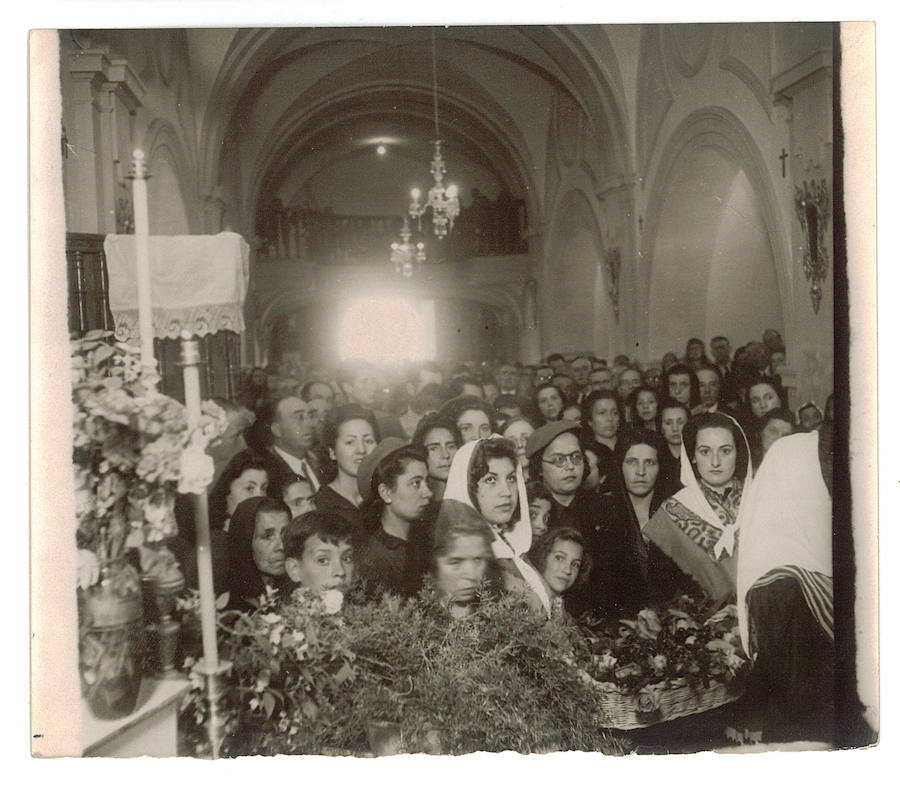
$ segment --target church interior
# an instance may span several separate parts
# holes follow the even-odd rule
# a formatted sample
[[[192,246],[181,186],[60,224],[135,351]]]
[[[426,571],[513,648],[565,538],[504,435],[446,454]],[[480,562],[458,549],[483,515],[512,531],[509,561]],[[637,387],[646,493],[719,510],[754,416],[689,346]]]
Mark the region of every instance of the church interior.
[[[576,361],[588,359],[594,372],[638,373],[637,383],[691,358],[691,341],[706,346],[701,367],[716,340],[727,339],[732,351],[765,352],[759,374],[780,392],[783,411],[814,410],[829,423],[847,407],[839,386],[846,367],[846,344],[840,338],[845,303],[839,234],[844,203],[839,124],[841,36],[837,23],[752,23],[286,27],[90,28],[53,31],[60,105],[59,170],[64,237],[68,334],[75,340],[102,329],[151,353],[162,393],[191,409],[198,396],[232,410],[242,404],[276,430],[264,407],[244,400],[258,378],[267,392],[289,380],[305,405],[311,384],[330,384],[332,408],[344,389],[339,364],[364,362],[377,368],[383,396],[372,405],[380,426],[390,411],[415,445],[413,404],[394,410],[386,385],[402,383],[411,364],[462,380],[476,373],[500,387],[504,364],[530,377],[516,420],[537,411],[541,369],[570,383],[558,393],[579,407],[597,386],[574,387]],[[57,753],[136,756],[147,745],[94,720],[90,741],[66,739]],[[205,577],[209,529],[205,499],[193,507],[200,603],[212,603],[212,577]],[[175,700],[186,692],[183,674],[164,698],[150,737],[174,737]],[[80,703],[77,670],[48,670],[43,688]],[[141,275],[141,246],[149,237],[154,274],[152,315]],[[526,421],[530,431],[567,420],[561,408]],[[683,402],[685,415],[724,412],[725,395],[704,406]],[[208,604],[202,630],[206,659],[217,635]],[[51,563],[37,559],[33,581],[45,593]],[[755,425],[746,394],[729,407]],[[290,470],[308,481],[303,447]],[[83,644],[72,639],[65,656],[83,660]],[[67,595],[67,614],[78,615],[70,587],[52,588]],[[160,642],[170,609],[155,611]],[[49,726],[54,713],[43,705],[34,712]],[[71,468],[71,447],[52,464]],[[791,429],[811,431],[799,414]],[[35,650],[36,671],[50,657]],[[577,466],[572,452],[558,466]],[[722,380],[728,356],[715,367]]]
[[[612,358],[619,353],[648,367],[692,337],[728,336],[733,348],[759,338],[766,328],[781,332],[787,357],[783,378],[795,406],[811,400],[822,408],[833,384],[833,294],[830,277],[808,267],[818,246],[798,208],[813,195],[832,202],[834,27],[826,23],[363,28],[115,30],[62,31],[60,41],[66,233],[69,253],[91,247],[77,236],[130,232],[134,220],[128,177],[134,148],[146,154],[150,235],[239,234],[251,245],[244,335],[231,346],[229,366],[272,363],[287,349],[306,361],[332,362],[344,356],[340,327],[349,307],[386,288],[418,316],[416,355],[447,363],[509,359],[529,365],[554,352]],[[435,136],[462,209],[458,224],[439,240],[420,218],[411,221],[413,243],[423,243],[426,257],[411,280],[395,280],[390,244],[399,242],[413,186],[426,191]],[[229,391],[220,369],[214,395]]]

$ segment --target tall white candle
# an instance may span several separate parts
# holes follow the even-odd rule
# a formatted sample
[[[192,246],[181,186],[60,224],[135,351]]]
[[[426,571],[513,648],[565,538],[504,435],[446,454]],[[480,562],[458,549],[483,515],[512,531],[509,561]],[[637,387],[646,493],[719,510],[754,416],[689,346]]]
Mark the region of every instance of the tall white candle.
[[[139,326],[141,345],[141,359],[144,370],[149,371],[155,369],[156,363],[153,353],[153,334],[149,244],[149,232],[148,209],[146,181],[148,177],[143,150],[137,149],[133,151],[133,179],[132,183],[134,215]]]
[[[207,495],[202,492],[194,497],[195,527],[196,533],[198,580],[200,596],[201,628],[204,657],[204,665],[210,674],[219,668],[216,634],[216,614],[207,501]],[[186,414],[189,426],[193,427],[199,422],[201,397],[198,366],[200,362],[199,344],[184,333],[181,345],[181,363],[184,381]]]

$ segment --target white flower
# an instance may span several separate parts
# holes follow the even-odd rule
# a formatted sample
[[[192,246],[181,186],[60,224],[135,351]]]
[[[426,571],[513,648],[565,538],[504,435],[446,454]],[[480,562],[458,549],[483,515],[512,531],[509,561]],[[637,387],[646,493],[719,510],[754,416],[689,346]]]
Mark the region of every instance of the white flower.
[[[78,586],[83,589],[86,589],[98,581],[100,573],[98,559],[93,551],[82,549],[78,549],[77,554],[78,560],[77,564],[78,580]]]
[[[652,667],[658,672],[662,672],[667,665],[667,658],[663,655],[654,655],[651,660]]]
[[[182,451],[179,463],[179,473],[178,492],[184,494],[201,494],[212,481],[214,474],[214,463],[212,458],[204,452],[202,448],[195,446],[189,446]]]
[[[342,607],[344,596],[342,592],[336,589],[330,589],[325,592],[323,596],[323,603],[325,612],[329,614],[334,614],[339,612]]]
[[[617,658],[610,653],[605,653],[599,657],[597,664],[600,669],[604,671],[608,671],[613,669],[617,662]]]
[[[276,624],[271,630],[269,636],[269,640],[272,645],[276,646],[280,644],[284,628],[284,624]]]

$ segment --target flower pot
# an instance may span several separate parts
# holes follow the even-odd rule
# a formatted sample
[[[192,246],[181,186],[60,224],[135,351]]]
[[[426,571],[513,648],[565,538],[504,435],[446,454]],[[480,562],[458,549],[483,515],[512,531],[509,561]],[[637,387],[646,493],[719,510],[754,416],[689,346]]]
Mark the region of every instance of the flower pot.
[[[117,719],[131,714],[135,709],[143,675],[144,645],[143,605],[140,580],[136,570],[123,559],[102,566],[100,581],[83,592],[81,600],[80,665],[82,692],[93,714],[99,719]]]

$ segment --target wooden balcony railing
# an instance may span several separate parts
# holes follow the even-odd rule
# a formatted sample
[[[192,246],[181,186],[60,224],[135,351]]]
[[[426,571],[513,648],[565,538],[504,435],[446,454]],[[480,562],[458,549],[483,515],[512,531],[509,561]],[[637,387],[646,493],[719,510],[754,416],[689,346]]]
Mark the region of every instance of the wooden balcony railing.
[[[257,261],[299,260],[322,266],[353,266],[390,263],[390,243],[400,240],[401,216],[355,216],[341,215],[299,207],[285,207],[277,200],[261,208],[257,221]],[[453,229],[442,241],[433,234],[430,216],[426,214],[420,227],[413,222],[413,242],[425,242],[427,263],[455,262],[478,256],[495,256],[527,253],[527,243],[522,236],[526,226],[524,203],[513,201],[492,203],[483,197],[481,202],[462,209]]]

